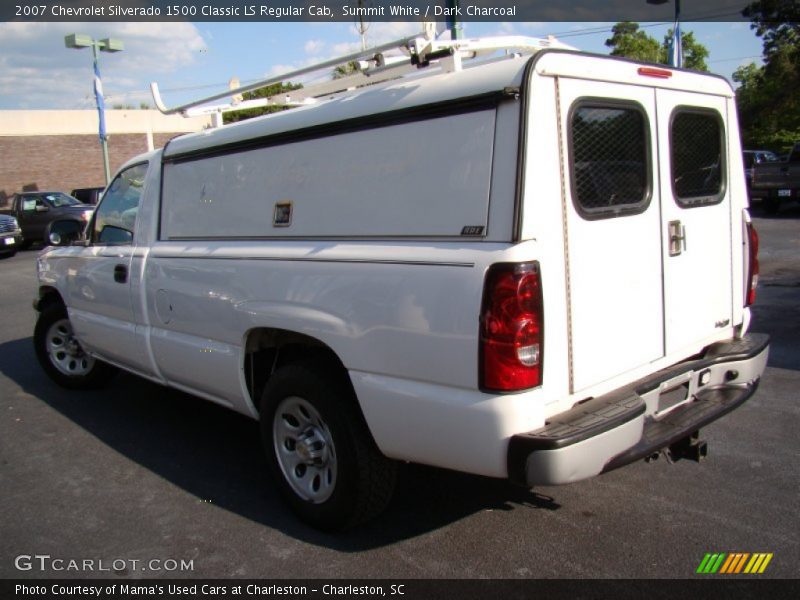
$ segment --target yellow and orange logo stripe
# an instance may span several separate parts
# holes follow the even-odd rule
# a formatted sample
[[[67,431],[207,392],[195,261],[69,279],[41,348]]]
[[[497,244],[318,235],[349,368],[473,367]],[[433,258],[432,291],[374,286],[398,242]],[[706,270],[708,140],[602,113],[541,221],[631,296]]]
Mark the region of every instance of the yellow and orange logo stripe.
[[[697,574],[763,574],[773,557],[773,553],[707,553],[696,570]]]

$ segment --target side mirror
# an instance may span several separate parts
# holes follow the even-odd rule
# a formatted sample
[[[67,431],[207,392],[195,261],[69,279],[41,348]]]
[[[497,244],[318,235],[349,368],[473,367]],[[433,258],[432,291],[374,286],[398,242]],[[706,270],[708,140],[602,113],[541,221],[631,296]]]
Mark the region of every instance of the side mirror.
[[[35,210],[38,213],[47,212],[50,210],[48,206],[42,205],[36,205]]]
[[[132,243],[133,239],[133,233],[126,229],[120,227],[109,225],[105,225],[102,229],[96,241],[101,244],[116,245],[127,245]]]
[[[69,246],[84,239],[84,224],[81,222],[71,220],[57,220],[50,223],[47,228],[45,234],[45,238],[48,244],[54,246]]]

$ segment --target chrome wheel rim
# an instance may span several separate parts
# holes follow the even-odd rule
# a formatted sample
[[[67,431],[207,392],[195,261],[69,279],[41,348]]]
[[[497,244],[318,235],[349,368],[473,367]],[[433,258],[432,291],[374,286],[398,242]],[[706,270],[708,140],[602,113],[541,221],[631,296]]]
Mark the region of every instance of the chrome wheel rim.
[[[295,493],[304,500],[317,504],[324,502],[331,496],[335,488],[337,473],[337,457],[330,430],[316,409],[307,401],[298,397],[292,396],[284,399],[277,408],[273,421],[273,445],[276,458],[285,479]]]
[[[46,350],[51,363],[62,374],[72,377],[84,376],[89,373],[94,365],[95,359],[85,353],[75,337],[69,320],[65,318],[57,321],[51,325],[47,332],[46,339]]]

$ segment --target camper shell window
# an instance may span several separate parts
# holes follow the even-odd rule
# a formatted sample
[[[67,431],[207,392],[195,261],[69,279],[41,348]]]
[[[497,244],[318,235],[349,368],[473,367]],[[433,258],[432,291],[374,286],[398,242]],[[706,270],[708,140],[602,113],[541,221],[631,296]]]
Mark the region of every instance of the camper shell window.
[[[485,108],[405,122],[370,126],[352,131],[335,131],[310,138],[272,143],[267,139],[261,147],[252,142],[248,147],[226,149],[222,152],[164,161],[160,239],[165,240],[294,238],[459,237],[466,226],[487,230],[495,138],[496,106]]]
[[[569,119],[569,137],[571,160],[571,178],[574,205],[579,214],[587,219],[607,218],[630,214],[637,214],[647,209],[651,195],[651,169],[648,119],[641,106],[632,102],[619,102],[604,100],[580,99],[572,107]]]
[[[723,148],[725,147],[722,119],[717,111],[687,107],[679,107],[672,114],[670,128],[672,182],[674,196],[678,205],[686,208],[720,203],[724,195],[725,168]]]

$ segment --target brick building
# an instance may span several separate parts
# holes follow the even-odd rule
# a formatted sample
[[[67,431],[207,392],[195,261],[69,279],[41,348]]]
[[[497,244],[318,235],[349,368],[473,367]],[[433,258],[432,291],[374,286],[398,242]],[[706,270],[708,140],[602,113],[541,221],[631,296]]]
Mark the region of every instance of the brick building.
[[[98,137],[98,119],[96,110],[0,110],[0,199],[20,191],[49,190],[69,191],[75,188],[101,186],[105,185],[102,152]],[[140,153],[163,146],[166,141],[182,133],[198,131],[211,125],[210,117],[185,118],[179,115],[166,116],[155,110],[107,110],[106,116],[111,174],[127,160]]]

